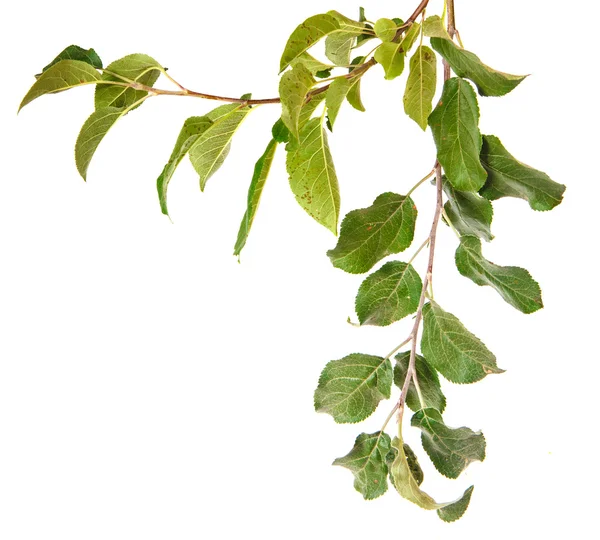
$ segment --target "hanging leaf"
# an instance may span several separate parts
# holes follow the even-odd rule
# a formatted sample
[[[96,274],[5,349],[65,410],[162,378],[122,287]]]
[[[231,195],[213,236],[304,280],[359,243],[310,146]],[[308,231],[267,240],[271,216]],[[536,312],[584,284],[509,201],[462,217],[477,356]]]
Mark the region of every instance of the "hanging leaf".
[[[387,326],[417,311],[422,287],[422,281],[412,265],[397,261],[392,261],[387,263],[364,280],[359,289],[356,299],[356,311],[361,325]]]
[[[362,421],[373,413],[381,400],[390,398],[392,381],[392,367],[389,359],[363,354],[352,354],[340,360],[330,361],[322,371],[314,397],[315,408],[317,412],[324,412],[330,414],[337,423],[354,423]]]
[[[475,486],[470,486],[464,493],[462,497],[453,503],[437,510],[437,513],[441,520],[447,522],[454,522],[462,517],[468,508],[474,487]]]
[[[102,61],[94,49],[83,49],[82,47],[75,45],[70,45],[62,51],[47,65],[43,68],[42,73],[46,71],[55,64],[63,60],[72,60],[84,62],[96,69],[101,69],[103,66]],[[36,75],[37,79],[41,75]]]
[[[371,434],[363,433],[358,436],[351,451],[345,456],[335,460],[332,465],[342,466],[350,470],[355,477],[354,486],[356,490],[362,494],[365,500],[372,500],[384,494],[387,490],[388,465],[385,460],[391,448],[391,438],[385,433],[380,431]]]
[[[338,182],[329,147],[326,133],[322,125],[322,118],[309,119],[301,129],[299,141],[292,141],[286,146],[287,154],[286,164],[291,188],[300,206],[319,223],[336,235],[339,215],[340,199]]]
[[[453,187],[461,191],[478,191],[485,183],[487,174],[480,162],[479,156],[482,144],[482,138],[478,127],[479,117],[479,110],[475,92],[468,82],[459,78],[452,78],[445,82],[441,99],[429,118],[429,122],[437,148],[437,157]]]
[[[403,99],[405,112],[412,119],[425,131],[427,127],[428,118],[432,110],[432,101],[434,97],[436,89],[436,59],[435,55],[431,49],[425,46],[419,46],[410,61],[410,70],[405,93]]]
[[[411,198],[393,193],[384,193],[376,198],[372,206],[367,208],[354,210],[348,213],[342,223],[340,237],[335,248],[327,252],[334,266],[347,272],[356,274],[367,272],[380,260],[389,255],[401,252],[408,248],[412,243],[417,215],[417,210]]]
[[[506,149],[497,137],[488,135],[483,137],[483,146],[481,152],[481,160],[488,173],[488,180],[480,192],[482,196],[490,200],[494,200],[504,197],[516,197],[528,201],[531,208],[538,211],[546,211],[552,209],[562,202],[563,195],[566,187],[550,179],[548,175],[516,160]]]
[[[365,31],[365,24],[350,19],[335,11],[329,11],[328,14],[336,18],[340,26],[339,30],[331,33],[326,37],[325,44],[325,54],[329,60],[338,66],[347,66],[350,61],[350,54],[357,41],[357,37]]]
[[[42,73],[24,97],[19,107],[18,112],[27,104],[41,96],[50,93],[56,93],[76,87],[88,84],[94,84],[101,80],[100,74],[91,66],[85,62],[74,60],[62,60],[52,66]]]
[[[451,39],[448,33],[442,20],[439,16],[435,15],[433,16],[427,17],[423,23],[423,31],[424,35],[431,38],[434,37],[450,40]]]
[[[289,142],[290,138],[290,132],[281,119],[278,119],[274,125],[273,124],[272,133],[273,139],[279,143],[285,143]]]
[[[421,351],[428,364],[437,370],[449,381],[462,384],[477,382],[489,374],[497,374],[505,372],[497,367],[495,357],[479,339],[466,329],[458,319],[453,315],[444,311],[436,302],[431,301],[423,307],[423,334],[421,342]]]
[[[406,56],[414,44],[418,36],[419,36],[421,27],[419,23],[413,22],[405,33],[403,38],[400,42],[400,47]]]
[[[333,127],[341,106],[348,94],[352,86],[352,82],[345,78],[336,78],[330,85],[327,93],[326,102],[328,116],[331,126]]]
[[[482,63],[480,59],[474,54],[458,47],[450,40],[438,37],[433,37],[431,41],[432,46],[441,56],[445,58],[456,75],[469,79],[474,82],[481,96],[502,96],[508,93],[518,86],[526,77],[509,74],[497,71]]]
[[[299,122],[300,112],[310,90],[314,86],[315,81],[310,72],[303,64],[297,63],[293,69],[288,71],[282,75],[279,87],[279,94],[281,99],[282,109],[282,114],[281,118],[296,139],[299,137]]]
[[[356,78],[352,79],[350,88],[348,92],[346,97],[351,106],[357,110],[365,113],[365,108],[362,102],[361,95],[361,76]],[[358,56],[351,61],[351,66],[356,66],[364,62],[365,58],[364,56]],[[350,66],[349,70],[350,74],[355,68]]]
[[[416,412],[411,421],[411,426],[419,428],[422,432],[422,444],[437,470],[446,477],[456,479],[466,468],[469,464],[475,461],[483,461],[485,457],[485,438],[481,432],[475,432],[466,427],[456,428],[450,428],[445,425],[439,411],[433,408],[426,408]]]
[[[470,235],[478,237],[490,242],[494,237],[491,232],[490,228],[493,217],[493,208],[491,203],[486,199],[475,193],[459,191],[455,190],[445,179],[442,186],[449,200],[445,204],[444,209],[453,227],[462,235]]]
[[[424,402],[424,406],[428,408],[433,408],[441,412],[445,411],[446,399],[441,390],[439,378],[437,373],[426,361],[423,357],[417,354],[415,358],[415,366],[417,374],[417,378]],[[394,383],[400,388],[402,388],[407,375],[411,352],[407,351],[396,355],[396,364],[394,368]],[[419,411],[422,407],[413,381],[411,379],[406,399],[406,404],[414,411]]]
[[[455,259],[458,270],[464,276],[481,286],[490,286],[496,290],[505,301],[520,311],[527,314],[535,312],[543,307],[540,288],[538,284],[525,269],[511,266],[507,267],[499,266],[485,259],[482,254],[481,241],[473,236],[463,236],[460,241],[460,245],[457,250]]]
[[[383,67],[386,80],[392,80],[401,75],[404,69],[405,59],[405,54],[400,43],[384,42],[376,49],[374,56],[375,60]]]

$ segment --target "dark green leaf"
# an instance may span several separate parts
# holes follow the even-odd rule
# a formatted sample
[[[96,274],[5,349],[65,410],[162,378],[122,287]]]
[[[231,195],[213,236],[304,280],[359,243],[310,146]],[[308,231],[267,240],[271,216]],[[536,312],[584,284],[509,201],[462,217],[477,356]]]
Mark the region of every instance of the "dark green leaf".
[[[63,91],[71,88],[88,84],[94,84],[101,80],[100,74],[91,66],[87,63],[75,60],[62,60],[43,72],[30,89],[23,99],[19,107],[19,111],[26,105],[35,99],[45,94]]]
[[[289,142],[290,138],[290,132],[281,119],[278,119],[274,125],[273,124],[272,133],[273,138],[279,143],[285,143]]]
[[[246,243],[255,214],[257,210],[265,183],[270,170],[277,146],[277,141],[273,138],[269,143],[264,153],[256,163],[247,198],[247,208],[242,220],[238,234],[234,250],[234,255],[239,256]]]
[[[330,69],[315,72],[315,76],[322,79],[326,79],[330,77],[332,72],[332,68],[328,68]]]
[[[286,163],[291,188],[299,204],[318,222],[337,235],[340,203],[339,187],[325,131],[322,125],[322,118],[309,119],[301,129],[299,141],[292,141],[285,147],[288,153]]]
[[[480,192],[487,199],[494,200],[504,197],[514,197],[523,199],[528,201],[531,208],[540,211],[550,210],[562,202],[565,186],[551,180],[546,174],[516,160],[505,148],[497,137],[488,135],[483,137],[483,145],[481,153],[481,160],[488,173],[488,180]]]
[[[350,90],[352,86],[352,82],[345,78],[339,78],[335,79],[330,85],[327,93],[326,102],[328,117],[332,127],[336,119],[341,106]]]
[[[438,517],[446,522],[452,522],[461,518],[466,511],[469,505],[474,486],[470,486],[464,493],[462,497],[453,503],[437,510]]]
[[[58,54],[48,65],[43,68],[42,72],[46,71],[55,64],[63,60],[73,60],[85,62],[94,68],[99,69],[103,67],[102,61],[94,49],[84,49],[76,45],[70,45]],[[35,78],[39,78],[38,74]]]
[[[171,178],[180,162],[185,157],[196,140],[213,122],[206,116],[188,118],[184,123],[176,142],[174,148],[168,161],[157,180],[157,189],[162,213],[168,216],[167,197],[167,191]]]
[[[351,471],[355,477],[354,486],[356,490],[362,494],[365,500],[372,500],[384,494],[387,490],[387,484],[388,466],[386,462],[386,457],[392,447],[390,437],[385,433],[380,431],[371,434],[363,433],[357,437],[353,448],[346,456],[336,459],[332,465],[343,466]]]
[[[493,217],[493,208],[491,203],[486,199],[475,193],[465,192],[455,190],[447,181],[444,181],[443,186],[448,199],[444,207],[446,214],[454,228],[462,235],[472,235],[491,241],[494,237],[491,232],[490,228]]]
[[[424,306],[423,313],[423,334],[421,342],[421,351],[427,362],[447,379],[456,383],[471,383],[479,381],[489,374],[496,374],[504,371],[497,367],[495,357],[479,339],[466,329],[458,319],[453,315],[444,311],[436,302],[431,301]]]
[[[424,35],[428,37],[434,37],[446,39],[450,40],[451,39],[440,17],[436,15],[425,18],[423,26]]]
[[[386,42],[391,42],[394,38],[396,34],[397,30],[397,25],[393,20],[386,18],[380,18],[375,22],[374,29],[376,35],[381,41]]]
[[[445,82],[441,99],[429,118],[429,122],[437,148],[437,156],[452,186],[461,191],[478,191],[485,183],[487,174],[480,162],[479,156],[482,143],[482,138],[478,127],[479,117],[479,110],[476,95],[470,84],[462,78],[452,78]]]
[[[417,210],[411,198],[388,192],[377,197],[371,207],[354,210],[348,213],[342,223],[340,237],[336,247],[327,253],[334,266],[350,273],[363,273],[368,271],[380,260],[389,255],[401,252],[408,248],[412,242],[417,214]]]
[[[359,22],[364,22],[368,19],[366,19],[364,7],[359,7]]]
[[[422,356],[416,354],[415,361],[415,366],[417,374],[417,378],[423,399],[425,407],[430,407],[443,412],[446,405],[446,400],[444,395],[441,390],[439,378],[437,373],[425,360]],[[396,364],[394,368],[394,383],[401,389],[403,385],[408,371],[410,356],[410,352],[407,351],[396,355]],[[406,399],[406,404],[414,411],[419,411],[422,407],[413,381],[411,381]]]
[[[409,468],[413,477],[419,486],[421,485],[424,479],[424,474],[422,469],[419,463],[416,455],[408,444],[404,443],[403,447]]]
[[[392,80],[401,75],[404,69],[405,59],[405,54],[400,43],[386,42],[382,42],[375,52],[374,57],[377,62],[382,65],[385,73],[385,80]]]
[[[540,288],[538,284],[531,276],[528,271],[522,268],[509,266],[499,266],[485,259],[482,254],[481,241],[473,236],[463,236],[456,252],[456,266],[461,274],[481,286],[487,285],[493,287],[502,297],[508,303],[520,311],[527,314],[535,312],[543,307]]]
[[[433,37],[431,41],[432,46],[441,56],[445,58],[450,65],[453,71],[460,77],[468,78],[476,84],[476,85],[481,96],[502,96],[508,93],[518,86],[526,77],[509,74],[497,71],[482,63],[480,59],[474,54],[458,47],[450,40],[438,37]]]
[[[364,280],[359,289],[356,299],[356,311],[361,325],[386,326],[395,322],[416,311],[418,307],[422,286],[422,281],[412,265],[397,261],[390,261]]]
[[[301,110],[308,93],[315,83],[315,81],[310,72],[303,64],[297,63],[293,68],[282,75],[279,87],[279,94],[281,99],[282,109],[282,114],[281,118],[295,138],[299,138],[299,119]]]
[[[411,421],[411,426],[419,428],[422,432],[422,443],[424,448],[438,471],[448,478],[456,479],[472,461],[483,461],[485,457],[485,438],[481,432],[475,432],[466,427],[456,428],[451,428],[445,425],[439,411],[433,408],[426,408],[416,412]]]
[[[314,397],[315,408],[317,412],[324,412],[330,414],[337,423],[354,423],[362,421],[373,413],[381,400],[390,398],[392,379],[392,367],[389,359],[363,354],[352,354],[340,360],[330,361],[322,371]]]
[[[432,110],[432,102],[436,89],[436,59],[435,55],[431,49],[425,46],[419,46],[410,61],[410,70],[405,93],[403,99],[405,112],[411,118],[424,130],[426,130],[428,118]]]

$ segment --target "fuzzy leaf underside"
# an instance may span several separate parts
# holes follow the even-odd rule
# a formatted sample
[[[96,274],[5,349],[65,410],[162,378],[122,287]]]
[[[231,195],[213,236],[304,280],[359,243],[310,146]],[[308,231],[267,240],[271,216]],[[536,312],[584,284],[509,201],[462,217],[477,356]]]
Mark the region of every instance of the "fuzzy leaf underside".
[[[490,201],[476,193],[466,192],[456,190],[446,181],[444,181],[443,187],[448,199],[444,207],[446,214],[454,228],[462,235],[467,235],[476,236],[490,242],[494,237],[491,231],[491,225],[493,218],[493,208]]]

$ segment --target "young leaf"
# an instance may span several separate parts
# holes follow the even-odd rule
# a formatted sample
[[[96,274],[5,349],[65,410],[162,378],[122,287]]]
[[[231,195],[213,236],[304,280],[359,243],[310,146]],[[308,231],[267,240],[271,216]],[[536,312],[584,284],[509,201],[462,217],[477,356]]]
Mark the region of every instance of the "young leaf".
[[[85,62],[94,68],[99,69],[103,67],[102,61],[94,49],[84,49],[76,45],[70,45],[62,51],[47,65],[43,68],[42,72],[44,72],[57,63],[63,60],[73,60]],[[35,78],[39,78],[38,74]]]
[[[309,119],[301,129],[299,141],[292,141],[286,146],[287,154],[286,164],[291,188],[298,202],[309,215],[336,235],[339,215],[340,199],[338,182],[329,147],[326,133],[323,127],[321,118]]]
[[[527,314],[535,312],[543,307],[540,288],[538,284],[525,269],[511,266],[507,267],[499,266],[485,259],[482,254],[481,241],[473,236],[463,236],[455,255],[456,266],[461,274],[481,286],[487,285],[493,287],[502,297],[508,303],[520,311]]]
[[[403,100],[405,113],[411,118],[425,131],[427,127],[428,118],[432,110],[432,101],[435,94],[436,86],[436,59],[435,55],[431,49],[425,46],[419,46],[410,61],[410,70]]]
[[[391,448],[391,438],[385,433],[381,431],[370,434],[362,433],[357,437],[353,448],[346,456],[336,459],[332,465],[342,466],[350,470],[355,477],[354,486],[356,490],[362,494],[365,500],[372,500],[384,494],[387,490],[387,484],[388,466],[385,460]]]
[[[71,88],[88,84],[98,83],[101,79],[100,73],[86,62],[74,60],[61,60],[43,72],[30,89],[23,99],[19,107],[19,111],[26,105],[35,99],[46,94],[60,92]]]
[[[401,319],[417,310],[421,292],[422,282],[418,274],[411,265],[397,261],[390,261],[364,280],[359,289],[356,299],[356,311],[361,325],[386,326]]]
[[[415,365],[419,385],[424,402],[424,406],[428,408],[433,408],[441,412],[445,411],[446,399],[441,390],[439,378],[437,373],[425,360],[422,356],[416,354]],[[410,352],[407,351],[396,355],[396,364],[394,368],[394,383],[401,389],[407,376],[410,357]],[[422,407],[413,381],[411,380],[405,403],[414,411],[419,411]]]
[[[200,177],[200,188],[203,192],[209,178],[220,168],[228,154],[231,141],[235,133],[248,114],[252,110],[249,106],[242,104],[234,104],[222,106],[205,115],[213,122],[196,140],[191,146],[189,150],[190,161]]]
[[[451,39],[446,29],[442,20],[439,16],[435,15],[433,16],[427,17],[423,23],[423,29],[424,35],[431,38],[434,37],[441,38],[449,40]]]
[[[406,32],[403,38],[400,42],[400,47],[406,56],[407,55],[420,33],[421,27],[419,23],[413,22]]]
[[[448,199],[444,207],[446,214],[454,228],[462,235],[470,235],[478,237],[490,242],[494,237],[491,232],[490,228],[493,217],[493,208],[491,202],[475,193],[465,192],[456,190],[445,180],[443,186]]]
[[[328,14],[336,18],[340,26],[339,31],[334,31],[327,36],[325,42],[325,54],[336,66],[345,66],[349,64],[351,51],[357,41],[357,37],[363,33],[365,29],[364,23],[357,22],[348,18],[336,11],[329,11]]]
[[[318,60],[308,53],[304,52],[293,60],[290,65],[293,69],[297,64],[302,64],[313,76],[317,76],[317,73],[327,71],[333,68],[334,66],[322,62]]]
[[[475,432],[466,427],[456,428],[450,428],[445,425],[439,411],[433,408],[427,408],[417,411],[410,422],[412,426],[421,429],[422,433],[421,439],[424,448],[438,471],[445,476],[455,480],[472,461],[483,461],[485,457],[485,438],[481,432]]]
[[[462,517],[468,508],[473,490],[475,486],[470,486],[464,493],[462,497],[453,503],[437,510],[437,513],[441,520],[447,522],[454,522]]]
[[[242,219],[234,249],[234,255],[239,257],[240,253],[246,243],[255,214],[257,210],[265,183],[270,170],[277,146],[277,141],[273,138],[267,146],[266,150],[256,163],[247,198],[247,209]]]
[[[281,58],[280,65],[280,73],[284,71],[289,64],[296,58],[306,51],[321,39],[335,31],[340,29],[340,25],[336,17],[329,14],[320,14],[308,18],[293,31],[288,40]]]
[[[144,54],[131,54],[113,62],[106,67],[101,79],[107,81],[124,82],[119,76],[149,87],[153,86],[163,69],[161,65],[151,57]],[[96,109],[107,107],[128,107],[136,103],[143,97],[147,95],[147,91],[112,85],[103,84],[96,87],[95,98],[95,105]]]
[[[326,97],[326,103],[328,116],[331,126],[333,126],[337,117],[339,111],[342,104],[346,98],[352,86],[352,82],[345,78],[339,78],[335,79],[330,85]]]
[[[324,412],[330,414],[337,423],[354,423],[362,421],[373,413],[381,400],[390,398],[392,379],[392,369],[390,360],[380,357],[362,354],[352,354],[340,360],[330,361],[322,371],[314,397],[315,408],[316,412]]]
[[[368,272],[378,261],[391,254],[396,254],[408,248],[412,242],[417,214],[417,210],[411,198],[389,192],[378,196],[371,207],[351,211],[347,214],[342,223],[340,237],[335,248],[327,252],[334,266],[347,272],[356,274]]]
[[[282,114],[281,118],[296,139],[299,137],[299,119],[301,110],[308,93],[315,83],[315,81],[310,72],[303,64],[297,63],[292,70],[288,71],[282,75],[279,87],[279,91],[282,107]]]
[[[401,43],[383,42],[377,49],[375,52],[374,57],[377,62],[382,65],[385,73],[385,80],[392,80],[401,75],[404,69],[405,59],[405,54],[401,47]]]
[[[452,69],[459,77],[463,77],[469,79],[474,82],[481,96],[502,96],[508,93],[518,86],[526,77],[509,74],[497,71],[482,63],[480,59],[474,54],[458,47],[450,40],[438,37],[431,38],[431,46],[448,62]]]
[[[460,78],[451,78],[445,82],[442,95],[437,106],[430,116],[429,122],[437,148],[437,156],[452,186],[461,191],[478,191],[485,183],[487,174],[480,162],[479,156],[482,143],[482,138],[478,127],[479,117],[479,110],[475,92],[468,82]]]
[[[552,209],[561,203],[566,187],[550,179],[546,174],[516,160],[506,149],[497,137],[488,135],[483,137],[483,144],[481,154],[481,160],[488,173],[488,180],[480,192],[482,196],[490,200],[494,200],[504,197],[516,197],[528,201],[531,208],[538,211],[546,211]]]
[[[393,20],[386,18],[380,18],[375,22],[374,29],[376,35],[381,41],[386,42],[391,42],[394,38],[396,34],[397,30],[397,25]]]
[[[505,371],[497,367],[495,357],[479,339],[466,329],[458,319],[453,315],[444,311],[436,302],[431,301],[424,306],[423,313],[423,334],[421,342],[421,351],[427,362],[447,379],[452,382],[463,384],[477,382],[489,374],[497,374]]]
[[[197,139],[213,122],[206,116],[189,117],[184,123],[169,159],[163,170],[157,180],[157,189],[162,213],[168,216],[167,197],[167,190],[171,179],[177,167]]]

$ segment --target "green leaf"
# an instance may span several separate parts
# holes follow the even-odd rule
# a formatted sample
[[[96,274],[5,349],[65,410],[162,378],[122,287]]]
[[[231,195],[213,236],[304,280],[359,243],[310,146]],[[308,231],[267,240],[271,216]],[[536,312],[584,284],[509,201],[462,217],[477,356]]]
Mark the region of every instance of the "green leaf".
[[[431,38],[431,45],[440,55],[446,59],[452,69],[459,77],[463,77],[469,79],[474,82],[481,96],[502,96],[508,93],[518,86],[526,77],[509,74],[497,71],[482,63],[480,59],[474,54],[458,47],[450,40],[437,37]]]
[[[476,95],[470,84],[462,78],[452,78],[445,82],[442,95],[437,106],[428,119],[437,148],[437,156],[452,186],[461,191],[478,191],[485,183],[487,174],[480,162],[479,156],[482,144],[482,138],[478,127],[479,117],[479,110]]]
[[[390,398],[392,381],[392,369],[390,359],[362,354],[352,354],[340,360],[330,361],[322,371],[314,397],[316,411],[330,414],[337,423],[354,423],[362,421],[373,413],[381,400]]]
[[[357,37],[363,33],[365,29],[365,24],[350,19],[336,11],[329,11],[328,14],[336,18],[340,26],[339,31],[334,31],[327,36],[325,42],[325,56],[337,66],[347,66],[350,61],[350,54],[357,41]]]
[[[481,241],[473,236],[463,236],[456,252],[456,266],[461,274],[481,286],[491,286],[500,294],[505,301],[520,311],[527,314],[535,312],[543,307],[540,286],[531,276],[528,271],[522,268],[509,266],[505,267],[494,264],[484,258],[482,254]]]
[[[397,30],[397,25],[393,20],[386,18],[380,18],[375,22],[374,29],[376,35],[381,41],[386,42],[391,42],[394,38],[396,34]]]
[[[263,189],[273,161],[277,145],[277,141],[273,138],[267,146],[266,150],[256,163],[247,198],[247,208],[241,222],[234,250],[234,255],[239,257],[241,251],[245,245],[259,204]]]
[[[414,44],[418,36],[419,36],[421,27],[419,23],[414,22],[408,29],[405,34],[403,38],[400,42],[400,47],[406,56]]]
[[[548,175],[516,160],[505,148],[497,137],[488,135],[483,137],[483,145],[481,153],[481,160],[488,173],[488,179],[485,185],[480,191],[481,195],[490,200],[494,200],[504,197],[516,197],[528,201],[531,208],[538,211],[546,211],[552,209],[562,202],[565,186],[551,180]]]
[[[290,138],[290,133],[288,129],[280,118],[276,122],[273,126],[272,131],[272,135],[274,140],[275,140],[279,143],[285,143],[289,142]]]
[[[368,19],[366,19],[364,7],[359,7],[359,22],[364,22]]]
[[[173,174],[181,161],[189,151],[191,147],[197,139],[213,122],[206,116],[197,116],[189,118],[185,121],[177,139],[174,148],[168,161],[157,180],[157,189],[162,213],[168,216],[167,197],[167,189]]]
[[[101,79],[107,81],[124,82],[119,76],[150,87],[156,82],[163,68],[156,60],[144,54],[131,54],[113,62],[106,67]],[[106,107],[128,107],[137,102],[143,97],[147,95],[146,91],[111,85],[97,85],[95,95],[95,107],[98,109]]]
[[[361,78],[357,78],[351,86],[348,92],[346,97],[349,104],[358,111],[365,112],[365,108],[362,102],[361,95]]]
[[[310,48],[321,39],[335,31],[340,29],[340,24],[335,16],[328,14],[320,14],[308,18],[293,31],[288,40],[281,58],[280,65],[280,74],[295,59]]]
[[[424,474],[417,457],[415,453],[412,449],[408,444],[404,443],[403,447],[409,468],[413,477],[419,486],[421,485],[424,479]]]
[[[462,497],[453,503],[448,505],[443,508],[437,510],[437,513],[441,520],[448,522],[453,522],[461,518],[466,511],[469,505],[474,486],[470,486],[464,493]]]
[[[288,153],[286,163],[291,188],[298,202],[309,215],[336,235],[339,215],[340,199],[338,182],[329,147],[326,133],[322,125],[322,118],[315,118],[310,120],[301,128],[299,141],[292,141],[285,147]]]
[[[451,39],[446,29],[442,20],[439,16],[435,15],[426,18],[423,24],[423,29],[424,35],[431,38],[435,37],[449,40]]]
[[[91,66],[85,62],[74,60],[62,60],[43,72],[30,89],[23,99],[19,107],[19,111],[26,105],[37,98],[46,94],[59,92],[83,85],[98,83],[101,79],[100,74]]]
[[[205,115],[213,122],[196,140],[191,146],[189,150],[190,161],[200,177],[200,188],[203,192],[209,178],[220,168],[228,154],[232,138],[241,124],[252,109],[244,104],[233,104],[220,107]]]
[[[348,213],[342,223],[340,237],[335,248],[327,252],[334,266],[347,272],[356,274],[367,272],[380,260],[389,255],[401,252],[408,248],[412,242],[417,214],[417,210],[411,198],[388,192],[377,197],[371,207],[354,210]]]
[[[365,500],[372,500],[384,494],[387,490],[387,484],[388,466],[386,462],[386,457],[391,448],[391,441],[389,436],[381,430],[372,434],[362,433],[357,437],[353,448],[346,456],[336,459],[332,465],[342,466],[350,470],[355,477],[354,486],[356,490],[362,494]]]
[[[415,366],[418,380],[425,407],[437,409],[438,411],[443,412],[446,405],[446,399],[441,390],[439,378],[437,373],[426,361],[422,356],[416,354],[415,361]],[[400,388],[402,388],[407,375],[411,352],[407,351],[396,355],[396,364],[394,368],[394,383]],[[413,381],[411,380],[405,403],[414,411],[419,411],[422,407]]]
[[[94,49],[83,49],[82,47],[75,45],[70,45],[62,51],[47,65],[43,68],[42,72],[44,72],[57,63],[63,60],[74,60],[84,62],[96,69],[101,69],[103,66],[102,61]],[[35,78],[39,78],[38,74]]]
[[[411,421],[411,426],[419,428],[422,432],[422,444],[437,470],[446,477],[456,479],[472,461],[484,461],[486,444],[482,432],[475,432],[466,427],[456,428],[450,428],[444,424],[441,413],[433,408],[426,408],[416,412]]]
[[[346,98],[352,86],[352,82],[345,78],[340,78],[335,79],[330,85],[327,93],[326,102],[328,117],[332,127],[334,124],[342,104]]]
[[[304,104],[301,110],[299,118],[299,128],[300,132],[311,118],[315,111],[318,107],[326,98],[328,92],[328,88],[327,91],[322,92],[315,95],[311,95],[310,100]]]
[[[293,60],[290,65],[293,69],[296,65],[301,64],[314,76],[318,76],[318,73],[327,71],[331,70],[334,66],[322,62],[318,60],[308,53],[304,52]]]
[[[303,64],[297,63],[292,70],[288,71],[282,75],[279,87],[279,94],[281,99],[282,109],[282,114],[281,118],[296,139],[299,137],[299,118],[302,107],[310,90],[314,86],[315,81],[310,72]]]
[[[403,99],[405,112],[412,119],[425,131],[427,127],[428,118],[432,110],[432,102],[436,89],[436,59],[435,55],[431,49],[425,46],[419,46],[410,61],[410,70],[405,93]]]
[[[475,193],[465,192],[455,190],[447,181],[444,181],[443,186],[448,199],[444,207],[447,216],[455,229],[462,235],[472,235],[490,241],[494,238],[490,228],[493,217],[493,208],[491,203],[486,199]]]
[[[436,302],[431,301],[424,306],[423,313],[423,334],[421,342],[421,351],[429,365],[434,368],[450,381],[463,384],[477,382],[489,374],[498,374],[504,371],[497,367],[495,357],[479,339],[466,329],[458,319],[453,315],[444,311]]]
[[[412,265],[397,261],[390,261],[364,280],[359,289],[356,299],[356,311],[361,325],[387,326],[417,311],[422,287],[422,281]]]
[[[405,55],[399,43],[383,42],[377,49],[375,52],[374,57],[377,62],[382,65],[385,72],[385,80],[392,80],[401,75],[404,69],[405,59]]]

